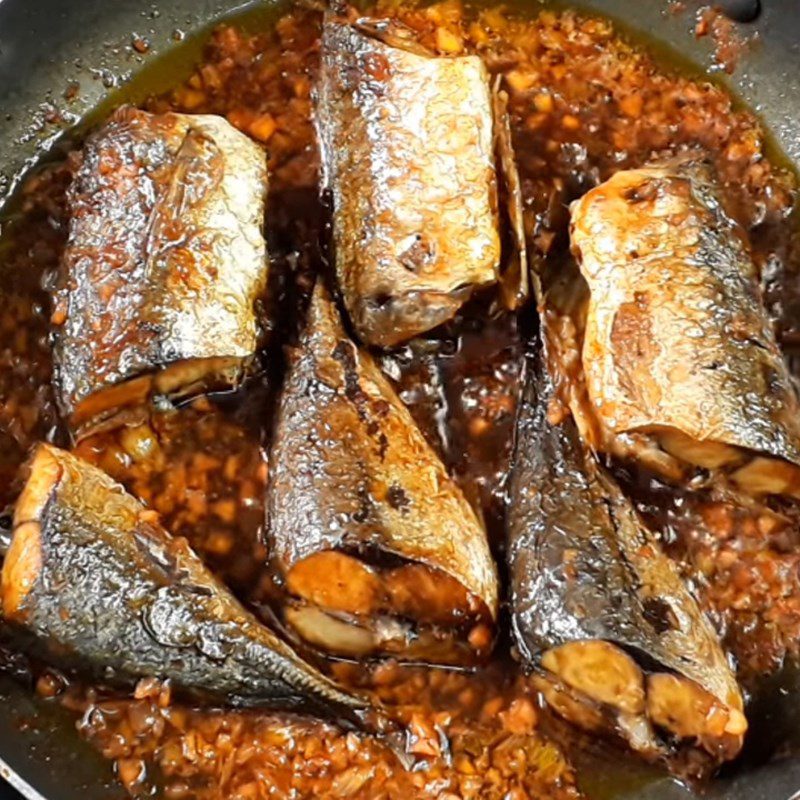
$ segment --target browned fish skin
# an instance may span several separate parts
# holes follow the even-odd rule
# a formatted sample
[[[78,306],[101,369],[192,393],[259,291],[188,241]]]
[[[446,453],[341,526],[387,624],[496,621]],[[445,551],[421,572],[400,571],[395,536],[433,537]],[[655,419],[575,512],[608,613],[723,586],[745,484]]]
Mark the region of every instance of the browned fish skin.
[[[590,407],[600,423],[602,441],[595,446],[623,452],[628,441],[644,435],[680,461],[711,469],[724,468],[745,489],[754,493],[800,493],[800,409],[761,297],[756,269],[748,251],[743,232],[724,212],[709,169],[699,163],[675,162],[618,173],[572,206],[572,246],[591,291],[582,356]]]
[[[509,566],[513,633],[523,663],[540,670],[540,688],[548,702],[561,714],[589,730],[610,729],[647,758],[670,758],[675,754],[705,753],[703,759],[715,764],[734,757],[740,750],[746,728],[741,693],[715,633],[681,580],[679,574],[609,474],[582,448],[575,423],[560,403],[541,349],[530,365],[517,423],[515,465],[509,492],[507,557]]]
[[[403,659],[465,664],[487,654],[492,641],[491,626],[497,611],[497,578],[482,524],[369,354],[359,349],[345,334],[336,307],[320,283],[315,290],[305,331],[292,357],[278,415],[270,463],[269,507],[272,554],[295,602],[286,612],[290,622],[317,646],[352,656],[376,655],[389,652]],[[311,633],[312,623],[326,626],[329,637]],[[352,648],[344,642],[346,624],[351,628]],[[400,619],[415,621],[416,629],[400,626]]]
[[[152,393],[187,394],[209,385],[226,386],[237,381],[257,349],[257,324],[254,303],[266,284],[267,262],[262,230],[267,179],[264,152],[221,117],[174,114],[154,115],[124,107],[87,140],[69,196],[71,219],[69,240],[63,260],[63,285],[57,294],[54,321],[56,328],[55,362],[57,390],[61,407],[76,431],[91,419],[113,413],[114,408],[139,402]]]
[[[243,607],[224,586],[213,577],[183,539],[173,539],[142,505],[98,468],[50,445],[40,445],[31,463],[31,474],[16,509],[12,544],[3,566],[1,589],[3,617],[30,635],[30,648],[64,666],[88,669],[106,682],[126,684],[147,676],[171,679],[180,688],[198,691],[224,702],[342,714],[350,717],[364,702],[337,689]]]
[[[502,79],[497,77],[492,93],[495,131],[495,145],[501,189],[500,194],[504,208],[503,214],[508,242],[502,270],[499,280],[499,294],[506,309],[515,310],[526,302],[530,293],[530,284],[526,235],[524,225],[522,191],[513,143],[508,108],[508,94],[502,87]]]
[[[396,344],[449,320],[476,288],[496,281],[500,257],[493,135],[492,103],[486,67],[478,56],[444,58],[390,45],[331,15],[325,19],[322,43],[322,73],[316,119],[322,146],[326,186],[332,191],[337,275],[356,333],[367,343],[387,346]]]

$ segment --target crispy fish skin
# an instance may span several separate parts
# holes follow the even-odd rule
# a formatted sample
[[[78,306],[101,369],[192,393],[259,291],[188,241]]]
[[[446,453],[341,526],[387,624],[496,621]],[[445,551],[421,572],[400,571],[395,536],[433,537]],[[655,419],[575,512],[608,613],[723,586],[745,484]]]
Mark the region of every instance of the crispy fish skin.
[[[83,149],[82,161],[69,191],[70,233],[63,261],[63,280],[56,297],[55,373],[60,405],[76,429],[93,417],[111,413],[116,406],[140,401],[150,393],[191,393],[209,384],[224,387],[236,382],[256,353],[258,328],[254,304],[267,283],[267,255],[262,230],[267,185],[266,158],[261,149],[222,118],[210,115],[150,114],[126,106],[114,114],[106,125],[89,137]]]
[[[539,672],[544,696],[553,707],[574,722],[592,729],[608,727],[647,758],[670,758],[674,753],[670,742],[677,738],[684,750],[699,751],[714,764],[737,755],[746,729],[741,693],[714,631],[682,582],[673,563],[667,558],[610,475],[582,448],[576,425],[558,401],[542,350],[529,366],[516,432],[516,464],[510,485],[507,542],[513,633],[522,661]]]
[[[590,289],[590,296],[582,356],[590,405],[614,447],[614,438],[643,434],[651,436],[680,461],[733,471],[733,478],[754,491],[800,492],[800,408],[761,297],[756,268],[748,251],[743,231],[727,216],[718,197],[710,170],[700,163],[674,163],[620,172],[572,205],[571,244]]]
[[[278,413],[270,460],[269,509],[271,553],[290,590],[317,607],[372,633],[353,642],[353,655],[375,655],[390,652],[404,659],[457,663],[488,653],[491,638],[480,647],[449,646],[457,628],[492,624],[497,612],[497,576],[483,526],[373,359],[346,336],[337,308],[320,282],[315,289],[304,334],[292,355]],[[413,617],[421,628],[437,626],[451,633],[440,643],[392,629],[399,617]],[[290,621],[308,640],[309,628],[299,624],[298,609],[289,610]],[[320,565],[317,574],[303,580],[303,565],[313,563]],[[344,574],[340,590],[334,589],[327,598],[324,589],[337,586],[337,574]],[[427,603],[415,603],[415,594],[427,599]],[[374,626],[389,627],[382,635]],[[319,636],[316,645],[325,648]]]
[[[146,675],[171,679],[177,686],[232,703],[351,716],[364,702],[343,692],[300,658],[293,650],[240,605],[230,592],[209,572],[183,539],[173,539],[148,513],[140,503],[98,468],[52,446],[41,444],[32,459],[30,476],[15,512],[13,540],[3,567],[1,588],[3,617],[29,634],[32,649],[71,668],[87,668],[102,679],[124,685]]]
[[[477,56],[437,57],[408,48],[391,45],[355,26],[328,14],[324,24],[322,42],[322,70],[316,116],[323,156],[324,182],[332,194],[337,275],[349,315],[360,338],[369,344],[392,346],[451,319],[476,288],[493,283],[498,277],[501,245],[499,233],[493,137],[492,101],[487,69]]]

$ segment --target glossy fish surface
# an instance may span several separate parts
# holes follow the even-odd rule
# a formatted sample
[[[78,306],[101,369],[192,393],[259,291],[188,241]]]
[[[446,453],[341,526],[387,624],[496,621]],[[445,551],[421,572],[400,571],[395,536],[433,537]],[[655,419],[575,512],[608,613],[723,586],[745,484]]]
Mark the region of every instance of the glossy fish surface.
[[[87,139],[69,194],[70,230],[54,312],[56,385],[60,406],[75,430],[152,394],[189,394],[205,388],[227,388],[238,381],[256,353],[258,329],[255,305],[267,282],[266,248],[262,232],[267,184],[266,159],[261,149],[222,118],[210,115],[152,114],[125,107],[116,112],[106,124]]]
[[[336,273],[357,336],[367,343],[390,347],[451,319],[476,288],[496,282],[501,256],[495,167],[492,100],[487,69],[478,56],[437,57],[394,35],[384,42],[380,29],[351,23],[328,14],[324,24],[322,43],[322,71],[316,115],[323,156],[324,180],[333,202]]]
[[[16,508],[13,539],[2,570],[2,606],[4,618],[26,634],[33,651],[68,667],[88,670],[105,681],[125,685],[143,677],[169,678],[177,687],[231,703],[350,716],[365,703],[341,691],[245,609],[207,569],[182,538],[173,538],[157,523],[157,517],[100,470],[66,452],[44,444],[39,446],[30,465],[30,476]]]
[[[406,660],[469,664],[487,655],[492,643],[492,628],[497,609],[497,577],[483,525],[370,355],[347,338],[337,308],[321,284],[316,285],[305,331],[292,356],[281,400],[270,459],[269,518],[271,551],[289,596],[285,618],[301,637],[325,651],[352,657],[391,655]]]
[[[746,725],[739,688],[713,629],[684,585],[673,563],[665,556],[613,479],[582,447],[577,428],[558,397],[542,350],[529,361],[523,400],[518,419],[515,468],[510,485],[507,542],[513,634],[522,662],[538,671],[538,684],[548,703],[569,720],[591,731],[614,733],[647,758],[669,758],[685,753],[702,754],[701,761],[714,764],[734,757],[740,749]]]
[[[626,439],[647,438],[679,462],[674,474],[681,474],[680,464],[725,470],[744,489],[754,494],[800,492],[800,408],[762,299],[758,275],[743,231],[724,211],[710,169],[701,163],[676,162],[617,173],[572,206],[571,243],[590,291],[582,354],[589,404],[602,429],[600,448],[624,450]]]

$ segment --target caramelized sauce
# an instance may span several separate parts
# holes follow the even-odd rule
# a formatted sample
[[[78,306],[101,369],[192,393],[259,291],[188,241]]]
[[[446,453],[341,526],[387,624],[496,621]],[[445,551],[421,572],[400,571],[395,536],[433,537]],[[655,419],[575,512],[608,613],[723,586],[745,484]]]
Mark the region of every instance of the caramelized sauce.
[[[327,664],[343,683],[367,689],[409,727],[404,745],[417,763],[406,771],[388,745],[321,723],[247,711],[188,708],[155,680],[141,681],[133,697],[110,696],[105,690],[42,676],[37,691],[74,711],[81,734],[116,765],[116,774],[130,794],[172,798],[362,797],[367,798],[578,798],[570,743],[579,740],[543,711],[533,687],[508,658],[508,640],[500,638],[492,664],[475,674],[396,665]],[[148,110],[221,114],[267,148],[271,186],[266,219],[272,271],[261,320],[267,333],[263,375],[236,394],[198,399],[184,406],[159,408],[118,431],[100,433],[81,442],[78,453],[101,467],[157,512],[168,529],[187,540],[238,596],[266,618],[283,587],[275,585],[264,542],[264,495],[272,412],[283,369],[282,347],[295,339],[315,274],[327,269],[328,218],[317,192],[318,155],[311,115],[320,25],[320,13],[299,7],[279,17],[222,26],[211,34],[189,79],[146,102]],[[731,210],[749,233],[786,344],[797,341],[797,241],[792,216],[796,177],[765,157],[765,135],[757,120],[719,87],[663,69],[602,20],[547,10],[525,17],[495,9],[467,11],[455,0],[422,8],[381,0],[376,13],[403,18],[425,45],[441,53],[480,52],[493,73],[504,74],[522,183],[527,234],[534,257],[557,266],[566,256],[568,203],[613,172],[683,148],[699,149],[715,161]],[[477,298],[450,324],[380,358],[422,430],[487,521],[494,551],[502,563],[504,502],[523,342],[515,319],[486,296]],[[737,660],[744,680],[777,667],[800,643],[800,590],[796,520],[695,496],[683,499],[638,475],[627,482],[647,517],[661,532]],[[18,490],[20,468],[32,443],[44,439],[66,444],[50,390],[49,296],[67,234],[64,192],[71,175],[71,161],[46,168],[26,183],[0,250],[0,278],[5,304],[0,333],[0,503],[11,504]]]

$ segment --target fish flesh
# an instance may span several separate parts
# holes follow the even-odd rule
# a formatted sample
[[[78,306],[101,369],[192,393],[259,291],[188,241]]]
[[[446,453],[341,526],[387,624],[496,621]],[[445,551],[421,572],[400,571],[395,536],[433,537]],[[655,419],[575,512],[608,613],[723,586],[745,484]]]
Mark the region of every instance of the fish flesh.
[[[287,593],[286,622],[307,642],[328,653],[353,657],[392,655],[400,659],[449,664],[472,664],[489,654],[497,608],[497,577],[483,524],[451,478],[372,357],[347,338],[337,307],[320,281],[315,288],[305,330],[292,354],[273,437],[268,504],[271,553]]]
[[[495,165],[492,96],[487,68],[478,56],[438,57],[420,48],[396,23],[389,28],[363,21],[354,24],[328,13],[323,26],[321,76],[315,117],[323,154],[323,184],[332,197],[336,272],[346,307],[357,335],[366,343],[385,346],[397,344],[450,320],[477,288],[497,281],[501,255]]]
[[[536,683],[551,707],[572,722],[593,732],[610,732],[622,738],[633,749],[649,759],[685,759],[712,765],[733,758],[740,750],[746,728],[741,692],[713,629],[683,583],[675,567],[608,472],[583,448],[576,426],[557,389],[559,377],[545,340],[529,362],[516,430],[515,465],[509,489],[507,544],[513,636],[522,662],[537,673]]]
[[[154,115],[125,106],[87,140],[68,197],[70,225],[60,285],[55,295],[55,381],[60,408],[76,432],[140,403],[153,394],[183,396],[213,388],[228,388],[237,383],[255,359],[259,329],[255,305],[267,283],[266,245],[262,233],[267,185],[265,152],[220,116],[173,114]]]
[[[125,685],[150,676],[171,680],[180,689],[229,703],[327,714],[353,720],[365,702],[338,689],[332,682],[301,659],[293,649],[247,611],[209,571],[182,538],[172,538],[160,525],[155,515],[102,471],[65,451],[41,443],[32,458],[29,477],[15,510],[13,538],[3,566],[0,588],[3,617],[25,637],[32,651],[69,668],[86,669],[106,683]]]
[[[800,407],[763,301],[758,276],[743,229],[726,214],[710,166],[688,159],[620,172],[576,201],[571,210],[571,244],[590,291],[581,351],[588,405],[596,419],[598,431],[592,446],[622,456],[660,449],[652,465],[669,478],[681,479],[692,466],[726,473],[736,485],[752,494],[800,494]]]

